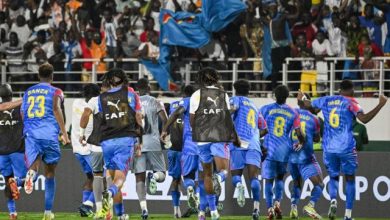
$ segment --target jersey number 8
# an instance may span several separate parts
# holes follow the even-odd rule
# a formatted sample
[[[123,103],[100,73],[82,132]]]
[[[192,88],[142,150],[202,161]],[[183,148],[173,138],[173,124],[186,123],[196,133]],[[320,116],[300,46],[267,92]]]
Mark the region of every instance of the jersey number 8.
[[[39,96],[35,97],[33,96],[29,96],[28,99],[29,107],[27,113],[28,118],[33,118],[35,117],[40,118],[44,116],[45,112],[45,97],[43,96]],[[34,107],[36,103],[38,105],[38,109],[37,109],[33,112],[31,111],[35,108]]]
[[[274,135],[278,137],[282,137],[284,134],[285,119],[282,117],[276,117],[274,123],[274,127],[273,131]]]

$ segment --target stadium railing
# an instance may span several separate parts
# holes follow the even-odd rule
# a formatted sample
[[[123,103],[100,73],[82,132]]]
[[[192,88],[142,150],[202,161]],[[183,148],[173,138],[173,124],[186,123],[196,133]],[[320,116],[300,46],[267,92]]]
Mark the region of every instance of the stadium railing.
[[[180,79],[177,83],[181,85],[187,85],[195,81],[197,71],[203,66],[212,66],[221,72],[221,83],[229,93],[234,95],[233,84],[238,78],[245,78],[249,79],[252,85],[252,89],[251,94],[257,96],[264,97],[272,95],[270,91],[265,90],[263,86],[271,81],[253,77],[254,75],[258,76],[262,74],[262,70],[253,71],[253,63],[263,61],[258,58],[250,58],[246,59],[238,58],[231,58],[226,61],[222,60],[204,59],[200,60],[194,59],[183,59],[175,63],[179,68],[174,72]],[[74,95],[79,93],[80,85],[88,82],[99,83],[102,73],[97,71],[98,64],[103,61],[109,65],[116,63],[127,64],[127,68],[124,68],[130,79],[130,83],[135,83],[137,79],[147,76],[152,79],[144,66],[140,63],[138,59],[130,58],[125,58],[118,60],[107,58],[103,60],[95,59],[81,59],[77,58],[72,60],[72,64],[88,62],[92,63],[92,70],[87,72],[79,71],[62,71],[53,73],[61,80],[55,80],[54,85],[63,85],[65,94]],[[1,80],[2,84],[9,83],[15,88],[15,94],[19,95],[23,94],[24,89],[33,84],[37,83],[37,78],[32,71],[9,72],[9,66],[15,64],[32,65],[37,65],[35,60],[5,59],[0,59],[1,71]],[[347,70],[360,74],[365,71],[373,72],[375,77],[373,79],[353,80],[358,85],[357,93],[368,92],[361,90],[361,84],[369,82],[375,83],[373,89],[369,91],[371,93],[381,94],[390,92],[390,64],[390,57],[376,57],[372,58],[377,67],[364,69],[360,68]],[[332,95],[337,93],[338,87],[340,77],[336,77],[344,72],[343,66],[340,67],[340,63],[347,61],[355,61],[354,57],[327,57],[322,60],[328,64],[328,79],[326,82],[328,90],[322,91],[316,91],[320,94],[323,93]],[[296,93],[301,83],[305,83],[300,80],[300,75],[303,71],[292,68],[291,64],[295,62],[310,61],[314,62],[315,58],[286,58],[281,71],[282,79],[281,83],[293,88],[291,92]],[[68,76],[76,75],[80,78],[81,74],[85,74],[89,76],[89,81],[74,80]],[[152,86],[152,93],[162,93],[157,86]],[[175,95],[175,92],[163,92],[167,94]],[[157,81],[151,80],[152,85]],[[294,76],[296,80],[289,79]],[[308,71],[316,71],[315,69]]]

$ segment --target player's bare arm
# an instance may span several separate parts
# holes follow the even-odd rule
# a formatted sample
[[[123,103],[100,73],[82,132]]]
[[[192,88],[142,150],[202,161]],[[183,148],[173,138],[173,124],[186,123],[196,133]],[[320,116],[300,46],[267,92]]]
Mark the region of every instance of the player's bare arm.
[[[388,99],[389,98],[383,95],[380,95],[379,100],[379,102],[377,106],[369,112],[367,113],[359,113],[357,114],[357,118],[363,123],[365,124],[371,121],[379,112],[385,105]]]
[[[70,141],[65,127],[65,123],[62,110],[61,107],[61,98],[58,96],[54,96],[53,101],[53,111],[58,124],[59,124],[60,129],[62,134],[61,139],[62,137],[63,144],[67,144],[71,142]]]
[[[301,149],[303,146],[305,142],[305,138],[300,128],[299,128],[295,130],[296,133],[299,141],[298,145],[294,145],[294,150],[297,151],[301,150]]]
[[[162,129],[161,136],[161,140],[164,141],[164,140],[168,134],[168,132],[167,132],[172,124],[177,120],[179,116],[183,114],[185,111],[185,109],[184,108],[180,106],[180,107],[176,109],[168,119]]]
[[[299,90],[298,93],[297,97],[298,105],[300,106],[304,106],[304,107],[312,112],[317,113],[318,113],[322,110],[314,108],[311,103],[311,100],[306,99],[306,98],[303,92]]]
[[[81,144],[83,144],[85,143],[85,139],[84,130],[87,126],[89,122],[90,115],[92,114],[92,110],[89,108],[84,108],[84,111],[81,117],[80,122],[80,138],[79,140]]]
[[[21,106],[22,102],[22,99],[19,100],[10,102],[2,103],[0,105],[0,111],[4,111],[16,108],[17,107]]]

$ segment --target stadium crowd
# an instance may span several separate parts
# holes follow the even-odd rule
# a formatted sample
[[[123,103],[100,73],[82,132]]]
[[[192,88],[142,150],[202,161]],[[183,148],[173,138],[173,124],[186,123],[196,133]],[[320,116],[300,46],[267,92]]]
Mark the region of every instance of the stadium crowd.
[[[232,69],[227,58],[263,58],[262,62],[241,62],[239,69],[249,70],[238,77],[242,78],[273,81],[268,85],[255,85],[255,90],[270,91],[281,78],[283,60],[287,57],[313,57],[315,61],[291,62],[289,70],[297,70],[301,74],[289,74],[289,80],[301,80],[301,85],[295,83],[291,89],[296,92],[299,87],[303,90],[309,90],[311,86],[314,94],[318,91],[327,91],[328,66],[323,57],[356,57],[356,61],[337,62],[336,69],[340,70],[336,75],[336,79],[349,79],[372,80],[379,79],[379,70],[358,71],[352,69],[378,69],[379,62],[371,59],[376,56],[382,56],[390,51],[390,5],[388,0],[245,0],[248,10],[222,31],[214,34],[209,44],[202,48],[194,49],[175,47],[173,56],[172,77],[179,85],[182,80],[180,74],[175,74],[185,63],[182,58],[211,58],[214,62],[207,64],[219,70]],[[201,0],[47,0],[0,0],[0,52],[3,58],[11,59],[36,60],[36,62],[9,62],[6,69],[10,73],[23,72],[27,74],[10,75],[8,81],[32,81],[35,76],[27,72],[37,72],[39,64],[49,61],[57,71],[65,73],[56,76],[56,81],[89,81],[92,69],[92,62],[77,63],[71,61],[76,58],[94,58],[102,60],[97,66],[98,73],[103,73],[110,67],[116,66],[128,71],[137,69],[139,64],[122,62],[121,58],[146,58],[155,59],[159,56],[158,37],[160,27],[159,18],[160,8],[197,13],[201,10]],[[375,82],[366,82],[355,85],[364,90],[376,90],[379,84]],[[80,86],[68,84],[60,87],[66,91],[80,91]],[[102,58],[113,58],[115,62],[103,62]],[[77,74],[69,74],[73,70]],[[138,75],[131,78],[137,80]]]

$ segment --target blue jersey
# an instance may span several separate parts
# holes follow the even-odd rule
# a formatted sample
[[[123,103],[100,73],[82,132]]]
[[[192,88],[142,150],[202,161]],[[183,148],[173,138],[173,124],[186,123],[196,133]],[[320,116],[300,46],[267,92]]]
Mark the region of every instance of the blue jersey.
[[[324,152],[333,153],[342,153],[351,152],[356,146],[356,142],[353,135],[353,121],[357,114],[364,111],[363,110],[354,98],[342,96],[327,96],[315,100],[311,103],[313,107],[321,110],[323,114],[324,118],[324,128],[323,141],[322,145]]]
[[[175,101],[170,104],[169,115],[170,116],[174,113],[179,106],[180,101]]]
[[[237,133],[241,140],[242,148],[235,148],[238,150],[245,150],[252,149],[260,151],[260,139],[259,124],[261,129],[265,129],[263,126],[265,125],[263,117],[259,118],[259,114],[257,109],[254,104],[249,98],[241,96],[230,97],[230,104],[235,111],[232,116]]]
[[[313,156],[314,152],[313,147],[313,141],[314,137],[320,133],[320,125],[317,116],[313,115],[310,111],[302,109],[297,109],[300,119],[300,128],[302,133],[305,137],[305,144],[299,152],[293,151],[292,152],[289,159],[290,163],[305,164],[312,161]],[[298,143],[299,141],[295,131],[292,132],[292,137],[294,144]]]
[[[184,130],[183,132],[184,144],[182,152],[184,154],[197,155],[198,152],[197,145],[196,143],[192,141],[192,129],[190,123],[190,97],[186,97],[181,100],[179,104],[181,106],[180,107],[184,108],[185,112],[184,113]]]
[[[24,120],[24,135],[37,139],[46,140],[50,140],[58,142],[58,137],[60,130],[59,126],[54,114],[53,107],[53,102],[54,96],[58,96],[63,102],[63,94],[61,90],[47,83],[40,83],[27,89],[23,97],[23,102],[21,108]]]
[[[300,122],[298,113],[292,108],[285,104],[281,105],[274,103],[262,107],[260,110],[267,124],[269,132],[265,137],[264,141],[264,145],[267,150],[267,159],[282,162],[288,162],[288,158],[291,150],[292,141],[290,137],[290,133],[294,130],[300,128]]]

